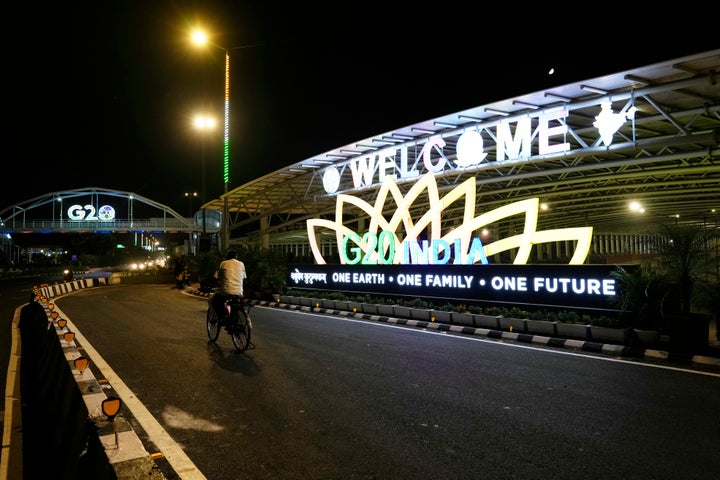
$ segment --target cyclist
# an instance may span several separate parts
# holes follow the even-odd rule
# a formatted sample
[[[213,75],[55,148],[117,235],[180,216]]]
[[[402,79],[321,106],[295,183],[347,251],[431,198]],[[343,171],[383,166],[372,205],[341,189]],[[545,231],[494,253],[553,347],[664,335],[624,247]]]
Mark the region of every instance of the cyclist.
[[[236,296],[243,297],[243,288],[244,280],[247,276],[245,266],[243,262],[237,259],[237,253],[233,250],[228,250],[226,257],[220,264],[215,274],[219,285],[212,299],[212,304],[220,319],[227,316],[227,312],[224,307],[224,301],[229,298]]]

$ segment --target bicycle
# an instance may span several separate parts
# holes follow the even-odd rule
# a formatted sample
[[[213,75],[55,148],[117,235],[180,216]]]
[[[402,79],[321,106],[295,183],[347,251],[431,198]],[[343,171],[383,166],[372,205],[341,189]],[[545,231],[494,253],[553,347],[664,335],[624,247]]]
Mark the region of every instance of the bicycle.
[[[227,314],[224,318],[219,318],[215,309],[212,304],[212,296],[208,301],[208,309],[206,315],[206,325],[209,340],[214,343],[217,341],[221,329],[225,327],[232,340],[233,344],[238,351],[243,352],[247,350],[251,344],[252,321],[249,313],[250,305],[246,304],[243,298],[239,296],[234,296],[227,299],[224,304]]]

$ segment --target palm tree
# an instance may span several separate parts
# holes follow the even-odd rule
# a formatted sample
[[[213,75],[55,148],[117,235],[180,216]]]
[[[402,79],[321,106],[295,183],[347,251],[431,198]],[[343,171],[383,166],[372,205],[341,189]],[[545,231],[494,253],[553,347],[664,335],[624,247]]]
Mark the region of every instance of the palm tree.
[[[641,264],[636,268],[628,266],[617,265],[610,275],[617,281],[617,300],[615,304],[620,310],[622,323],[638,328],[650,328],[652,320],[648,314],[648,304],[649,300],[648,291],[651,283]]]
[[[674,313],[689,314],[692,308],[693,293],[698,284],[704,284],[708,282],[715,262],[714,255],[714,243],[717,239],[716,231],[706,229],[704,225],[696,225],[663,225],[659,232],[662,240],[658,246],[659,256],[649,266],[654,273],[654,277],[663,282],[666,288],[665,300],[674,300],[669,304],[662,305],[664,310],[670,309]]]

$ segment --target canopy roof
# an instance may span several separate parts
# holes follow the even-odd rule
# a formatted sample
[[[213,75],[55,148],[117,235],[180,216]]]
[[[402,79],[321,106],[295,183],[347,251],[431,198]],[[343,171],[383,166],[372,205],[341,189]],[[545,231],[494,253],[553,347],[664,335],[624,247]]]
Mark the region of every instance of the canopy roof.
[[[374,205],[379,184],[362,188],[343,188],[331,195],[323,188],[322,171],[332,166],[349,176],[348,165],[359,157],[386,149],[407,147],[408,164],[422,163],[421,146],[431,137],[440,135],[453,152],[460,133],[479,126],[487,137],[500,122],[516,122],[523,117],[534,117],[561,107],[568,110],[566,140],[571,150],[557,154],[539,154],[536,147],[529,158],[483,162],[470,168],[446,170],[435,175],[441,196],[472,176],[476,179],[476,212],[481,213],[516,201],[537,197],[549,207],[539,214],[538,229],[592,225],[595,232],[629,233],[655,231],[658,223],[693,222],[717,227],[720,217],[720,48],[651,65],[491,103],[376,135],[297,162],[240,186],[203,207],[221,211],[226,200],[231,230],[245,231],[264,218],[262,230],[277,239],[305,236],[307,218],[335,218],[336,193],[348,193]],[[603,102],[610,102],[613,111],[622,114],[634,106],[635,114],[614,135],[610,146],[604,144],[594,123]],[[462,220],[462,208],[445,210],[442,223],[451,226]],[[428,203],[416,202],[409,210],[415,219],[422,214]],[[398,186],[405,194],[417,179],[397,180]],[[641,203],[644,213],[629,210],[631,200]],[[362,217],[362,210],[344,212]],[[486,141],[487,152],[495,148]]]

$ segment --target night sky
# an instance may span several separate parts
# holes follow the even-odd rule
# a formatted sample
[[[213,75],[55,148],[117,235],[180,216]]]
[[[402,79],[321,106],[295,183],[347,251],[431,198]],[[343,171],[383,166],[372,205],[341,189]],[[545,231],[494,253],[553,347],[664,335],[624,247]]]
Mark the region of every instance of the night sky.
[[[708,19],[715,14],[693,4],[693,12],[684,13],[671,2],[594,4],[583,7],[546,4],[525,10],[515,2],[491,8],[487,2],[359,2],[326,2],[174,1],[115,1],[23,7],[26,11],[6,15],[6,27],[14,25],[20,33],[6,49],[6,121],[12,125],[6,129],[0,210],[50,192],[93,187],[133,192],[183,212],[188,210],[184,192],[201,192],[204,153],[206,199],[222,194],[222,127],[224,52],[217,48],[198,50],[188,41],[192,26],[205,26],[213,42],[231,50],[231,189],[289,164],[389,130],[507,98],[720,47],[716,27]],[[193,115],[205,111],[218,119],[218,129],[204,137],[191,126]]]

